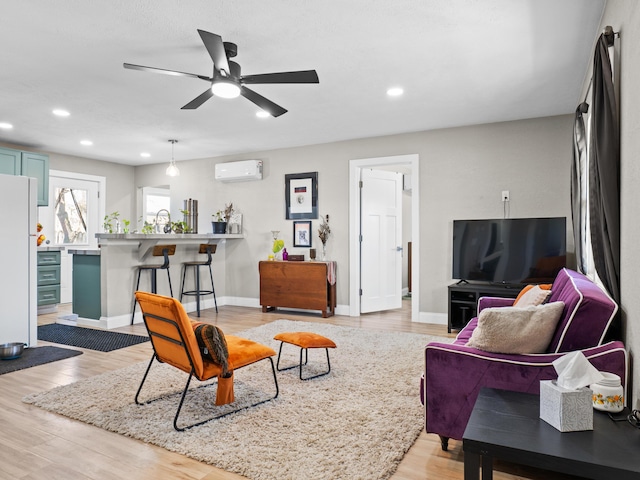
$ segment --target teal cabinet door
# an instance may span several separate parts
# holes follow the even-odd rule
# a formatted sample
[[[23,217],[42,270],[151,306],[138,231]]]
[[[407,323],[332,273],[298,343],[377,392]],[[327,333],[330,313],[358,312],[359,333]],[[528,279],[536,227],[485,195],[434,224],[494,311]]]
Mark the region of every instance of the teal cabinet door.
[[[49,197],[49,158],[47,155],[29,152],[22,152],[22,171],[21,175],[36,178],[38,181],[38,198],[37,202],[38,206],[47,206]]]
[[[15,175],[21,175],[21,152],[17,150],[14,150],[0,147],[0,174]]]
[[[47,206],[49,195],[49,159],[48,155],[5,148],[0,147],[0,174],[17,175],[37,178],[37,206]]]

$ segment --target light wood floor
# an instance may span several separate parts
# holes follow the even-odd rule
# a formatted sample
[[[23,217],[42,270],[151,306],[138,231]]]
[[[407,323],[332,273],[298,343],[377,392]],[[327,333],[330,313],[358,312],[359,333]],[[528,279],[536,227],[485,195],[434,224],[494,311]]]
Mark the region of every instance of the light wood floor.
[[[151,354],[149,342],[107,353],[83,349],[83,355],[7,374],[0,376],[0,479],[167,479],[241,479],[242,477],[145,443],[56,415],[22,403],[21,398],[28,394],[46,390],[149,359]],[[323,319],[318,315],[295,314],[281,311],[262,314],[261,309],[221,306],[217,315],[214,310],[203,310],[201,318],[219,326],[227,333],[233,333],[283,318],[315,322],[325,321],[333,324],[391,331],[402,331],[447,336],[445,326],[410,323],[409,301],[404,308],[379,314],[369,314],[356,318],[340,316]],[[438,436],[423,432],[406,455],[394,476],[393,480],[426,479],[463,479],[463,455],[461,442],[451,440],[448,453],[441,451]],[[575,478],[509,464],[496,464],[495,479],[564,479]],[[55,322],[58,316],[70,312],[70,305],[60,305],[58,313],[38,316],[39,324]],[[141,324],[117,330],[124,332],[146,334]],[[416,403],[419,399],[418,383],[416,384]],[[40,341],[39,346],[48,344]]]

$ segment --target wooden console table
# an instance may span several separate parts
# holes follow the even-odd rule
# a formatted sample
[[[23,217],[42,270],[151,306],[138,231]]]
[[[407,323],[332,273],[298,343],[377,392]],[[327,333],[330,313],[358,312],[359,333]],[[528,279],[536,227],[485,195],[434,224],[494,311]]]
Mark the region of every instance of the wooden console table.
[[[321,310],[323,318],[334,315],[336,304],[335,262],[312,261],[314,262],[262,261],[259,263],[260,283],[260,302],[263,312],[281,307],[315,310]],[[333,273],[332,283],[330,280],[330,273]]]

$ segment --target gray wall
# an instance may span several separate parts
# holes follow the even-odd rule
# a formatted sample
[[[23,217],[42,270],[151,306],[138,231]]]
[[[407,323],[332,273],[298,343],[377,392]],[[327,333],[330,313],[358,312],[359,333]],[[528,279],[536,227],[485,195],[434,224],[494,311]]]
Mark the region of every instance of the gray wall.
[[[420,311],[444,314],[447,310],[447,286],[451,281],[451,250],[452,220],[458,218],[499,218],[503,216],[502,189],[511,192],[510,217],[543,216],[570,216],[569,192],[572,116],[544,118],[390,136],[287,149],[259,152],[244,155],[178,162],[182,176],[170,179],[172,198],[180,202],[173,210],[177,214],[183,198],[199,199],[199,232],[210,231],[210,215],[231,201],[244,215],[245,241],[228,242],[225,252],[227,262],[225,295],[249,298],[259,297],[258,261],[266,259],[271,247],[271,230],[279,230],[288,247],[292,245],[292,222],[284,219],[284,174],[318,171],[320,215],[329,214],[332,234],[328,244],[328,257],[338,262],[338,305],[347,305],[349,301],[348,212],[348,186],[349,160],[416,153],[420,155],[420,212],[421,258],[419,304]],[[214,163],[249,158],[262,159],[265,165],[263,181],[224,184],[214,180]],[[166,181],[165,164],[136,168],[136,186],[157,185]],[[318,221],[313,221],[314,247],[319,244],[316,232]],[[290,253],[308,253],[303,249],[287,248]],[[571,239],[568,248],[574,250]]]
[[[620,32],[620,38],[616,40],[616,55],[619,67],[621,144],[621,304],[625,345],[630,353],[632,386],[628,404],[634,408],[640,408],[640,297],[636,291],[640,266],[640,254],[638,253],[637,240],[640,236],[640,218],[637,213],[640,203],[640,191],[637,187],[640,182],[640,164],[638,160],[640,149],[640,106],[637,93],[637,87],[640,83],[640,6],[635,0],[608,0],[602,21],[600,31],[607,25]],[[586,92],[589,75],[583,88]]]

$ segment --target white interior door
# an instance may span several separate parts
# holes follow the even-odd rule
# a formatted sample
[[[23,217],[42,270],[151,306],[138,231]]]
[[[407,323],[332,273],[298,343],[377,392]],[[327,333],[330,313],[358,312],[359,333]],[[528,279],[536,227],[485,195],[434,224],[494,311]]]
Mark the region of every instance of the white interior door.
[[[362,168],[361,186],[361,313],[401,308],[402,298],[402,174],[394,172]]]
[[[100,191],[104,191],[105,178],[51,170],[49,181],[49,206],[40,208],[38,213],[39,221],[43,226],[43,231],[52,246],[61,246],[66,248],[61,252],[61,303],[70,303],[72,299],[72,255],[68,254],[68,249],[97,249],[97,241],[95,235],[99,230],[104,214],[104,199],[100,199]]]

